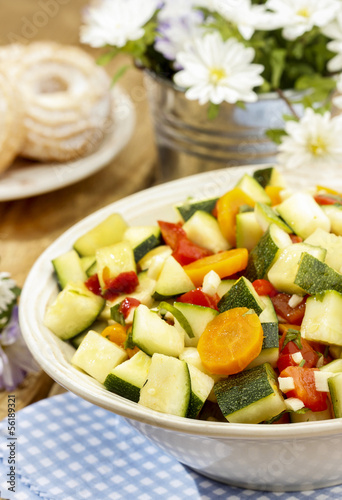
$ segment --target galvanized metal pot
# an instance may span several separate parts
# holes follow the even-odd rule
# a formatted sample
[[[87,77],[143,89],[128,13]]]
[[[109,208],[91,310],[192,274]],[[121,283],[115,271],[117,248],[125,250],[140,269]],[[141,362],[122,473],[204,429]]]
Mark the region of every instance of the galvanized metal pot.
[[[208,107],[199,105],[197,101],[189,101],[185,96],[184,91],[171,82],[150,72],[145,72],[145,83],[155,129],[155,133],[159,156],[159,181],[165,181],[219,168],[253,164],[263,164],[275,161],[276,146],[265,134],[266,130],[272,128],[284,128],[283,115],[289,113],[289,108],[285,101],[275,93],[261,94],[257,102],[245,105],[245,108],[232,104],[224,103],[220,106],[220,111],[217,117],[212,120],[208,119]],[[284,93],[294,99],[300,96],[292,92]],[[300,112],[297,105],[294,108]]]

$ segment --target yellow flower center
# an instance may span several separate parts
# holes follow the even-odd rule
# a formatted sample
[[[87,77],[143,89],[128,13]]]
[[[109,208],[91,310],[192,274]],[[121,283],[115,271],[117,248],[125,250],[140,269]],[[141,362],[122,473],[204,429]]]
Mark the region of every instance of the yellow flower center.
[[[298,10],[297,13],[298,16],[302,16],[303,17],[308,18],[310,17],[310,13],[308,9],[308,8],[303,7],[305,8],[303,8]]]
[[[321,156],[325,153],[327,152],[327,145],[323,138],[322,138],[318,136],[315,141],[310,144],[309,148],[311,152],[314,156]]]
[[[225,70],[221,68],[211,68],[210,71],[209,75],[211,83],[215,84],[214,85],[218,84],[220,80],[221,80],[227,76]]]

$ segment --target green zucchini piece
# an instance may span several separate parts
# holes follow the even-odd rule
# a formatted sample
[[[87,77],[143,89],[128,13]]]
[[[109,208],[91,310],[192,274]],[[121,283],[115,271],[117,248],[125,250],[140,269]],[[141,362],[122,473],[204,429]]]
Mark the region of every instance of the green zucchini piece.
[[[325,371],[334,373],[338,373],[342,372],[342,359],[334,359],[334,360],[319,368],[321,372],[322,371]]]
[[[298,423],[302,422],[315,421],[328,420],[332,418],[331,415],[329,408],[323,411],[318,411],[313,412],[313,411],[306,409],[307,410],[303,413],[295,412],[290,412],[290,419],[292,423]]]
[[[110,341],[97,332],[90,330],[83,340],[72,358],[71,363],[84,371],[103,384],[109,372],[115,367],[127,359],[127,355],[126,351],[113,342]]]
[[[222,279],[217,290],[217,293],[220,298],[222,298],[225,293],[227,293],[236,282],[238,280],[234,279],[224,279],[223,281]]]
[[[76,240],[73,247],[80,256],[93,256],[98,248],[112,245],[122,240],[124,233],[127,228],[127,225],[120,214],[115,214],[111,215],[95,227]]]
[[[239,188],[255,201],[265,203],[271,205],[271,199],[267,194],[262,186],[257,182],[255,178],[254,178],[248,174],[244,174],[236,185]]]
[[[195,338],[192,328],[185,315],[176,307],[175,307],[167,302],[163,301],[159,303],[158,309],[161,311],[166,311],[172,314],[174,318],[178,321],[180,325],[184,330],[186,334],[189,338]]]
[[[259,316],[260,321],[263,329],[264,336],[261,353],[249,364],[247,368],[252,368],[267,362],[275,369],[279,356],[279,340],[278,319],[271,300],[268,296],[262,296],[261,298],[265,304],[265,308]]]
[[[210,250],[214,253],[217,253],[221,251],[229,250],[231,246],[228,241],[224,238],[217,221],[212,215],[204,211],[198,210],[188,219],[182,227],[190,240],[199,245]]]
[[[327,251],[324,262],[340,273],[342,266],[342,237],[328,232],[320,228],[318,228],[303,242],[312,245],[319,246],[326,249]]]
[[[139,351],[130,359],[120,364],[110,371],[104,382],[106,389],[134,402],[139,402],[140,391],[146,381],[151,363],[151,357],[147,355],[142,351]]]
[[[57,278],[60,288],[62,289],[70,282],[83,282],[87,280],[87,275],[84,270],[82,266],[81,260],[79,256],[75,250],[71,250],[62,255],[59,256],[52,260],[52,262]]]
[[[131,246],[126,240],[113,245],[101,248],[96,251],[97,271],[99,282],[103,291],[107,288],[104,278],[105,275],[107,281],[108,280],[113,279],[122,273],[127,272],[136,271],[136,266],[133,251]]]
[[[150,267],[152,263],[154,258],[157,257],[163,260],[164,260],[172,254],[172,250],[169,246],[165,245],[159,245],[158,247],[154,248],[147,253],[138,263],[139,266],[142,271],[148,270]]]
[[[56,335],[63,340],[68,340],[90,327],[100,313],[103,307],[105,302],[103,298],[90,292],[83,282],[77,283],[68,283],[65,287],[58,295],[53,303],[47,308],[44,319],[44,325],[52,331]]]
[[[333,204],[335,205],[329,205],[321,206],[322,209],[329,219],[331,224],[331,232],[339,236],[342,236],[342,205],[338,204]]]
[[[270,206],[264,203],[256,203],[255,208],[255,213],[256,219],[263,231],[266,231],[270,225],[270,224],[274,223],[287,233],[292,233],[292,229],[282,220]]]
[[[254,211],[250,212],[246,212],[240,213],[236,215],[236,248],[246,248],[250,251],[256,246],[262,236],[264,232],[260,226],[256,218]]]
[[[332,403],[333,411],[335,418],[342,418],[342,373],[334,376],[328,379],[328,384]]]
[[[303,253],[299,265],[295,280],[295,284],[302,288],[307,293],[311,295],[318,294],[327,290],[333,290],[342,293],[342,275],[323,262],[308,253]]]
[[[305,295],[305,289],[302,288],[297,280],[298,273],[300,273],[301,259],[303,255],[309,255],[318,262],[325,260],[326,250],[320,247],[310,245],[303,243],[296,243],[280,251],[274,263],[268,271],[268,279],[277,290],[283,292],[291,294]]]
[[[161,236],[160,228],[156,226],[132,226],[127,228],[122,239],[129,242],[133,250],[134,256],[136,262],[140,261],[146,254],[161,243]]]
[[[183,294],[196,288],[180,264],[170,255],[166,260],[156,284],[154,296],[155,300],[163,300],[175,296]]]
[[[81,267],[88,277],[96,273],[96,272],[97,271],[93,272],[93,268],[94,264],[96,267],[96,260],[95,255],[93,256],[89,256],[81,257],[80,259],[81,263]]]
[[[222,297],[218,303],[218,308],[220,313],[238,307],[246,307],[249,309],[253,309],[258,316],[266,308],[264,303],[255,290],[251,282],[245,277],[240,277],[236,282],[226,294]]]
[[[334,290],[329,290],[319,295],[310,297],[306,301],[305,311],[301,327],[301,336],[310,341],[316,341],[324,344],[342,346],[342,294]]]
[[[250,252],[247,266],[244,275],[252,282],[256,280],[265,278],[269,269],[273,263],[279,251],[280,250],[293,244],[288,234],[275,224],[271,224],[258,243]]]
[[[188,408],[190,400],[191,388],[190,376],[187,363],[176,358],[157,353],[153,355],[148,375],[147,381],[140,391],[140,395],[139,404],[149,408],[164,413],[184,417],[187,415]]]
[[[70,344],[77,349],[88,332],[90,330],[94,331],[100,334],[108,325],[108,323],[104,321],[99,320],[95,320],[95,322],[88,328],[84,331],[74,337],[70,339]]]
[[[216,205],[218,198],[218,197],[200,200],[196,200],[190,199],[181,204],[175,205],[175,208],[184,222],[190,219],[194,214],[198,210],[207,212],[207,213],[211,214]]]
[[[147,354],[151,356],[155,353],[166,354],[164,355],[178,357],[184,349],[184,336],[183,332],[178,331],[174,326],[170,325],[165,321],[156,313],[152,311],[145,306],[141,304],[135,309],[132,330],[132,342]]]
[[[186,417],[191,418],[197,418],[197,417],[213,388],[214,384],[214,379],[204,373],[194,366],[188,363],[188,368],[190,376],[191,384],[191,391],[189,404]]]
[[[321,208],[316,202],[310,194],[303,192],[299,192],[292,195],[280,204],[278,205],[276,209],[278,213],[287,224],[292,228],[293,232],[304,239],[309,236],[319,227],[330,233],[330,220]]]
[[[228,377],[228,378],[215,384],[214,389],[217,399],[218,404],[224,416],[229,422],[258,424],[258,423],[269,420],[286,410],[285,402],[276,382],[277,378],[273,368],[267,363],[264,364]]]
[[[183,316],[187,321],[191,328],[193,335],[192,337],[189,336],[186,329],[185,342],[185,346],[190,347],[197,347],[198,342],[200,337],[205,329],[208,323],[216,317],[218,313],[217,311],[211,308],[190,304],[178,302],[174,302],[174,308],[178,310]]]
[[[256,170],[253,175],[254,179],[264,188],[267,186],[276,186],[285,187],[284,179],[278,169],[274,167],[267,167],[262,169]]]

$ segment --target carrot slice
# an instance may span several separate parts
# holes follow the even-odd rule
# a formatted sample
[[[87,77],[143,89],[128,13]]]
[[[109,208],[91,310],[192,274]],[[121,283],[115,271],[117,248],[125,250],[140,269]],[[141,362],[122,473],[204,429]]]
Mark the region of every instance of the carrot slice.
[[[236,246],[236,216],[239,210],[239,207],[243,205],[255,206],[255,201],[239,188],[236,187],[224,194],[216,203],[217,218],[221,231],[225,237],[232,246]]]
[[[183,267],[185,271],[196,287],[202,286],[204,276],[213,269],[221,278],[228,277],[246,268],[248,261],[248,250],[244,248],[239,248],[218,253],[198,260]]]
[[[271,200],[271,205],[274,206],[279,204],[283,201],[282,200],[280,196],[280,192],[284,190],[284,188],[279,186],[266,186],[265,189],[265,191],[270,198]]]
[[[239,307],[224,312],[215,317],[207,326],[201,336],[197,348],[203,365],[210,373],[215,374],[229,375],[237,373],[241,371],[248,366],[248,364],[260,354],[262,348],[263,338],[263,331],[260,320],[256,313],[244,307]]]
[[[124,345],[127,338],[127,332],[126,327],[118,323],[114,324],[109,326],[104,329],[101,333],[102,337],[103,336],[112,342],[115,343],[124,349]]]

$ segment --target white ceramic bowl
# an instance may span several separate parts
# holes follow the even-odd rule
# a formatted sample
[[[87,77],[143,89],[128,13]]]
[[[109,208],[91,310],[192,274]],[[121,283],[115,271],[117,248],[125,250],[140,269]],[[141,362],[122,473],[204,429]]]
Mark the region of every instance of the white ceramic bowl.
[[[53,258],[70,249],[75,239],[98,223],[111,213],[119,211],[130,224],[152,224],[158,219],[174,220],[172,205],[191,196],[202,198],[220,195],[233,186],[244,172],[253,172],[251,167],[240,167],[201,174],[155,187],[114,203],[88,217],[70,229],[60,237],[41,255],[30,272],[22,292],[20,307],[20,324],[27,344],[39,364],[52,378],[71,391],[93,403],[127,418],[133,426],[178,460],[200,473],[217,480],[246,488],[279,491],[320,488],[342,483],[342,419],[294,424],[258,425],[199,421],[162,414],[146,408],[111,393],[95,380],[71,366],[70,362],[74,349],[51,333],[43,324],[44,313],[48,303],[58,291],[51,264]],[[292,184],[307,186],[306,175],[299,177],[292,172],[287,177]],[[310,185],[323,180],[311,178]],[[331,183],[336,186],[336,177]]]

